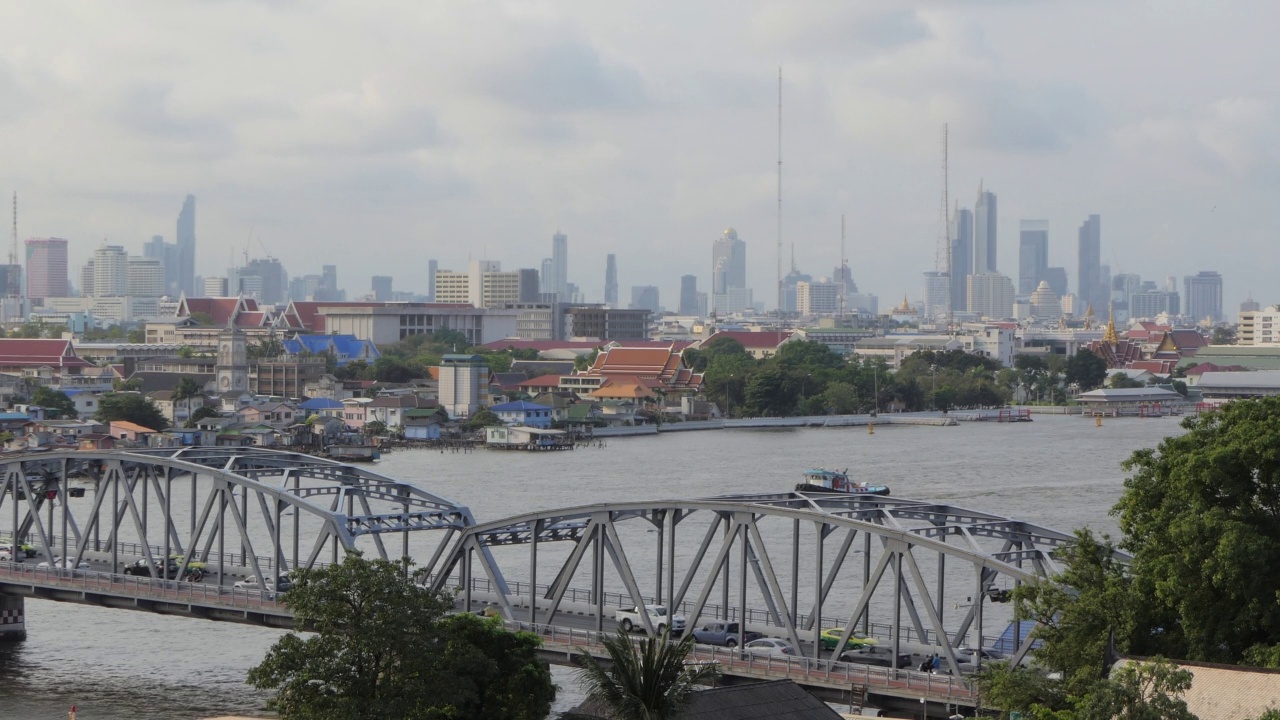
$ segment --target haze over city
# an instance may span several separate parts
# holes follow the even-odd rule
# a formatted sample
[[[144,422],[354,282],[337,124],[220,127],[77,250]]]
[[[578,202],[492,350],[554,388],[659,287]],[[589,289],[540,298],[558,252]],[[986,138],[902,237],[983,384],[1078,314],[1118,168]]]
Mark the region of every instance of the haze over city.
[[[778,67],[783,71],[783,241],[801,270],[819,277],[839,263],[840,214],[847,215],[850,266],[859,288],[889,302],[920,295],[920,272],[933,269],[941,221],[941,127],[950,126],[950,196],[972,207],[979,182],[999,195],[999,271],[1016,277],[1020,219],[1049,220],[1049,265],[1064,267],[1076,288],[1076,230],[1091,213],[1102,216],[1102,263],[1155,280],[1213,269],[1223,273],[1227,314],[1250,293],[1267,303],[1275,227],[1277,97],[1260,78],[1278,60],[1271,36],[1280,8],[1263,3],[972,2],[756,3],[382,3],[375,12],[357,4],[264,2],[11,5],[0,11],[4,187],[20,193],[19,237],[67,237],[72,275],[104,239],[135,254],[156,233],[173,242],[175,215],[188,192],[200,197],[196,273],[214,277],[249,256],[277,256],[291,275],[318,274],[322,264],[338,264],[343,286],[362,293],[371,275],[393,275],[397,290],[426,291],[428,257],[461,271],[470,259],[497,259],[507,269],[538,267],[557,228],[570,237],[570,277],[593,302],[603,295],[606,253],[617,253],[620,286],[658,285],[669,309],[687,272],[709,287],[711,243],[730,225],[748,245],[747,282],[770,310],[774,306]]]

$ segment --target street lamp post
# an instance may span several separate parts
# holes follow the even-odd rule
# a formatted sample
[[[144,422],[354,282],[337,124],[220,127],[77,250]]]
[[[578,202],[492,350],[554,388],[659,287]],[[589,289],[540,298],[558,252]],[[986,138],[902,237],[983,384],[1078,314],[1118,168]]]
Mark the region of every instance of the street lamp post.
[[[933,408],[937,410],[936,401],[936,365],[931,365],[931,379],[932,385],[930,402]]]

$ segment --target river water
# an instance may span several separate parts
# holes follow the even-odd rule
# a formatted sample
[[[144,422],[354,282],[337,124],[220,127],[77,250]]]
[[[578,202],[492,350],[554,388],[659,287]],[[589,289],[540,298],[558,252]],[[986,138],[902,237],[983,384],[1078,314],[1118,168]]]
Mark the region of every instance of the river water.
[[[790,489],[805,466],[850,467],[851,477],[891,485],[894,496],[928,499],[1025,520],[1065,531],[1084,526],[1114,534],[1117,526],[1108,512],[1121,493],[1124,474],[1119,465],[1135,449],[1155,446],[1165,436],[1182,432],[1175,419],[1108,419],[1103,427],[1076,416],[1038,416],[1032,423],[963,423],[955,427],[878,426],[872,436],[863,428],[707,431],[611,439],[605,447],[558,453],[504,453],[480,451],[467,454],[409,451],[391,454],[374,469],[469,506],[480,523],[533,510],[626,500],[674,499]],[[28,640],[0,646],[0,719],[63,719],[72,704],[78,707],[78,720],[122,720],[145,717],[178,720],[224,714],[264,715],[264,697],[242,683],[246,669],[257,663],[281,633],[268,629],[29,599],[26,605]],[[561,691],[555,710],[567,709],[581,699],[570,672],[554,668]]]

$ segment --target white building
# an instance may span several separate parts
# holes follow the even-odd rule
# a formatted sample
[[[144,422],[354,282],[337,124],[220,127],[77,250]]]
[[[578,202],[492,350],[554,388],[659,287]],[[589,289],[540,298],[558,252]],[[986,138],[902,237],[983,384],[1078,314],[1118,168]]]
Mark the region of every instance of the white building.
[[[90,297],[44,298],[43,312],[50,314],[83,314],[90,315],[105,325],[110,325],[158,316],[160,312],[158,298],[152,297],[113,296],[115,297]]]
[[[451,418],[467,418],[479,410],[483,399],[483,389],[487,387],[489,376],[489,370],[482,355],[448,354],[443,356],[439,368],[439,405],[444,408]]]
[[[1036,319],[1048,321],[1056,321],[1063,315],[1059,297],[1050,287],[1047,281],[1041,281],[1036,289],[1032,294],[1030,299],[1031,313]]]
[[[338,304],[317,306],[316,313],[324,316],[324,331],[329,334],[349,334],[378,345],[393,343],[413,335],[430,334],[443,329],[455,330],[466,336],[469,344],[476,345],[517,336],[519,310],[486,310],[465,304],[455,305],[432,303],[389,303],[385,305],[346,306]]]
[[[1261,310],[1254,310],[1242,311],[1239,315],[1238,345],[1280,345],[1280,305],[1273,305]]]
[[[948,272],[934,271],[928,271],[923,274],[922,298],[923,304],[922,313],[924,318],[929,319],[946,318],[950,312],[950,278]]]
[[[166,294],[165,270],[161,259],[132,256],[127,259],[127,295],[142,298],[159,297]]]
[[[93,262],[93,279],[92,294],[97,297],[114,297],[128,295],[129,279],[128,256],[122,246],[104,245],[95,250]]]
[[[224,277],[205,277],[204,282],[203,293],[205,297],[226,297],[228,293],[228,278]]]
[[[796,301],[797,311],[802,315],[830,315],[839,312],[839,284],[828,282],[819,282],[801,281],[796,283]]]
[[[499,261],[472,260],[466,273],[444,270],[436,270],[436,302],[445,303],[470,304],[476,307],[495,308],[520,302],[521,296],[521,273],[517,271],[502,271]]]
[[[1009,277],[996,273],[980,273],[968,276],[967,295],[969,311],[981,317],[993,319],[1001,319],[1011,317],[1015,296],[1014,285]]]

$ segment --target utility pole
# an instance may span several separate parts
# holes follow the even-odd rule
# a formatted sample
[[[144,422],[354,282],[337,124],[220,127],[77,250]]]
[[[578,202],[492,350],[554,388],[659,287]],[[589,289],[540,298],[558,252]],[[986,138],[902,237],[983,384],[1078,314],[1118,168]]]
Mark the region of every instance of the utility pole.
[[[777,260],[777,305],[780,328],[783,308],[782,255],[782,69],[779,65],[778,74],[777,165],[777,246],[776,250]]]

